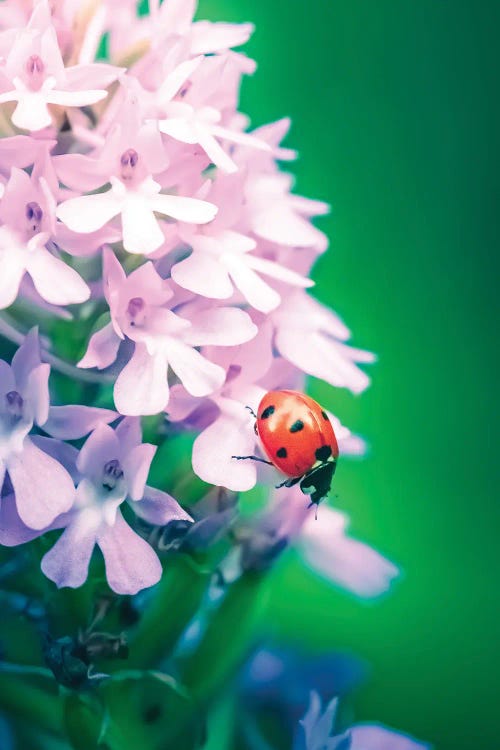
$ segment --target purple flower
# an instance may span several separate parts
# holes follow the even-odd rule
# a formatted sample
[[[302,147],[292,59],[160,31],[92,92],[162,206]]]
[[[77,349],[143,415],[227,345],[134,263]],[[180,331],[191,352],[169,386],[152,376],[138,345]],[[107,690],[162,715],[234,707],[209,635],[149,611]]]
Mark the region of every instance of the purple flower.
[[[39,295],[46,301],[55,305],[65,305],[83,302],[90,297],[90,289],[77,272],[47,249],[48,242],[55,234],[55,200],[48,183],[44,177],[28,176],[27,173],[17,168],[13,168],[0,205],[0,261],[2,268],[0,279],[0,309],[10,306],[16,299],[21,281],[25,273],[29,274]]]
[[[108,583],[115,592],[121,594],[133,594],[158,582],[162,569],[159,559],[148,543],[135,533],[123,518],[119,507],[126,500],[137,515],[150,523],[164,525],[172,520],[192,520],[170,495],[146,486],[147,474],[156,449],[153,445],[142,443],[139,419],[124,419],[115,430],[102,424],[93,431],[76,458],[76,497],[73,509],[55,521],[53,527],[65,529],[54,547],[42,558],[42,571],[60,587],[78,587],[85,582],[92,553],[97,543],[104,557]]]
[[[111,189],[100,193],[68,199],[58,206],[57,215],[71,230],[82,233],[89,233],[99,229],[116,216],[121,215],[124,248],[130,252],[149,255],[164,243],[164,234],[153,212],[182,221],[202,224],[211,221],[217,213],[217,206],[195,198],[160,193],[162,186],[153,179],[153,175],[164,170],[168,162],[160,133],[155,123],[141,123],[137,104],[131,95],[125,103],[115,127],[111,131],[106,141],[95,156],[65,155],[55,160],[56,168],[61,179],[67,184],[92,189],[111,182]]]
[[[326,381],[337,387],[345,387],[355,393],[363,391],[369,384],[369,378],[355,363],[372,363],[376,357],[369,352],[350,347],[345,343],[350,337],[350,332],[334,312],[330,310],[303,292],[298,291],[289,295],[271,315],[275,330],[275,339],[276,347],[282,356],[305,373]]]
[[[221,386],[225,378],[225,370],[203,356],[195,347],[211,344],[230,346],[246,341],[255,335],[256,329],[246,313],[236,308],[219,307],[198,312],[194,310],[189,317],[177,315],[168,306],[173,296],[171,285],[159,276],[150,262],[146,263],[127,277],[112,252],[106,250],[104,256],[105,293],[110,309],[112,322],[92,336],[86,353],[79,367],[108,367],[116,358],[120,341],[126,338],[134,342],[134,351],[131,358],[118,376],[114,390],[115,403],[120,413],[129,415],[154,414],[165,408],[169,400],[168,370],[170,366],[191,395],[198,397],[206,396]]]
[[[308,506],[300,489],[295,487],[285,491],[277,490],[273,494],[266,518],[266,524],[272,528],[276,536],[294,541],[306,564],[328,581],[345,589],[360,597],[369,598],[380,596],[388,591],[393,581],[399,574],[398,568],[369,545],[352,538],[347,534],[348,518],[345,514],[324,504],[316,511]]]
[[[48,2],[41,0],[36,4],[32,15],[26,28],[19,29],[2,69],[0,103],[9,102],[17,102],[12,118],[13,125],[33,132],[52,125],[52,118],[48,108],[49,104],[67,107],[80,107],[98,102],[107,95],[105,88],[117,78],[121,70],[105,64],[77,65],[65,69],[59,47],[55,29],[52,24]]]
[[[40,529],[50,524],[57,515],[70,509],[74,498],[74,487],[71,477],[58,462],[38,448],[28,435],[34,425],[43,426],[49,417],[49,400],[48,381],[50,366],[41,362],[37,332],[33,329],[15,354],[11,366],[0,359],[0,476],[2,485],[7,471],[15,493],[18,514],[25,525],[33,529]]]
[[[332,732],[339,700],[333,699],[322,712],[321,700],[318,694],[312,690],[310,698],[310,705],[308,711],[300,722],[301,728],[294,745],[294,750],[426,750],[430,746],[397,731],[374,724],[358,725],[353,726],[341,735],[333,736]]]
[[[258,240],[239,231],[244,226],[242,181],[238,178],[220,177],[213,182],[209,198],[221,208],[216,219],[208,225],[199,229],[188,226],[179,226],[179,238],[193,249],[190,256],[172,267],[172,277],[179,285],[197,294],[214,299],[226,299],[232,297],[236,289],[251,306],[260,311],[267,313],[279,306],[281,298],[277,291],[264,280],[261,275],[289,285],[304,287],[312,286],[313,282],[290,269],[253,251],[258,249]]]

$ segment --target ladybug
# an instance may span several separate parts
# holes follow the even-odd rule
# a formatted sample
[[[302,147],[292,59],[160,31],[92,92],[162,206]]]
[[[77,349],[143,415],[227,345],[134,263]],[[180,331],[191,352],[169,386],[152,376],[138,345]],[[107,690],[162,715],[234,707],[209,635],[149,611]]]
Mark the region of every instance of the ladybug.
[[[339,454],[338,443],[331,423],[327,414],[318,403],[308,396],[300,392],[289,390],[269,391],[262,399],[256,414],[250,409],[256,418],[255,429],[268,460],[255,456],[231,456],[236,459],[250,459],[273,465],[288,478],[276,487],[289,487],[299,484],[303,493],[310,496],[312,504],[317,504],[328,495]]]

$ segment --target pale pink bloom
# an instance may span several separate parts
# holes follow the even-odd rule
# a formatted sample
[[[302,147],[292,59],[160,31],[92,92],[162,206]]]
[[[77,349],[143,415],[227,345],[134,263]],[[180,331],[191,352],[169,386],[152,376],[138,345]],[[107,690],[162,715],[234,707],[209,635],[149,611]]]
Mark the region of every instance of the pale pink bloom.
[[[103,147],[92,157],[75,154],[65,155],[54,159],[56,170],[61,180],[70,187],[81,187],[90,190],[110,182],[112,188],[105,192],[70,199],[58,205],[57,216],[74,232],[89,233],[98,230],[117,215],[121,216],[124,249],[132,253],[150,254],[164,243],[164,235],[154,212],[185,222],[206,223],[212,220],[218,211],[215,205],[198,199],[173,195],[161,194],[161,185],[153,179],[152,175],[165,169],[167,162],[160,134],[154,122],[140,125],[137,114],[131,117],[131,107],[128,102],[120,121],[113,129]]]
[[[162,132],[184,143],[191,144],[199,144],[213,163],[228,174],[237,171],[238,166],[220,143],[240,144],[250,148],[270,152],[271,148],[266,142],[233,126],[245,120],[234,115],[237,91],[234,91],[235,96],[228,102],[226,88],[221,80],[226,75],[227,57],[203,58],[188,73],[191,77],[187,80],[187,75],[183,75],[182,88],[170,86],[165,91],[169,96],[158,96],[158,104],[162,109],[164,116],[159,122],[159,127]],[[233,112],[223,120],[222,110],[228,111],[228,104]],[[236,75],[238,82],[242,74],[238,69]],[[178,92],[173,102],[169,100]],[[176,69],[184,71],[181,65]],[[223,91],[225,98],[220,98]]]
[[[326,381],[334,386],[347,388],[356,394],[362,391],[369,385],[370,379],[355,363],[372,363],[375,358],[372,353],[350,347],[345,343],[350,337],[350,332],[338,317],[330,310],[303,292],[294,292],[288,296],[270,316],[275,328],[275,346],[282,356],[305,373]]]
[[[241,180],[237,178],[219,177],[212,185],[209,198],[222,207],[215,220],[207,227],[197,230],[188,226],[179,226],[179,237],[192,248],[191,255],[172,267],[172,277],[177,284],[197,294],[214,299],[226,299],[232,296],[236,288],[251,306],[262,312],[269,312],[280,305],[281,295],[262,276],[293,286],[310,287],[314,282],[290,269],[271,260],[259,256],[257,240],[236,230],[243,210],[241,203]]]
[[[40,529],[50,524],[57,515],[68,510],[71,506],[74,498],[74,487],[70,476],[58,462],[38,448],[28,435],[34,424],[43,427],[49,417],[49,400],[48,381],[50,366],[41,362],[37,332],[34,328],[14,356],[11,365],[0,359],[0,484],[2,486],[6,471],[14,490],[18,514],[25,525],[33,529]]]
[[[120,413],[129,415],[154,414],[165,408],[169,398],[168,372],[169,366],[191,394],[197,397],[207,396],[221,386],[225,378],[225,370],[203,356],[195,347],[206,345],[232,346],[251,339],[257,331],[249,316],[240,309],[221,307],[189,313],[189,317],[177,315],[167,305],[174,295],[170,284],[158,275],[151,262],[147,262],[127,277],[112,252],[107,249],[104,254],[104,288],[111,314],[111,322],[91,337],[86,354],[78,366],[103,368],[110,365],[116,358],[121,340],[128,339],[134,343],[133,355],[118,376],[114,390],[115,403]]]
[[[203,21],[193,22],[193,18],[197,7],[197,0],[169,0],[160,4],[157,0],[153,0],[150,4],[151,20],[150,33],[154,47],[166,46],[175,38],[181,37],[185,40],[187,48],[191,55],[206,54],[212,54],[245,44],[254,30],[253,23],[235,24]]]
[[[43,158],[44,153],[49,150],[55,145],[55,141],[45,140],[38,140],[25,135],[19,135],[0,139],[0,170],[8,178],[13,167],[23,168],[32,165],[39,158]]]
[[[237,171],[238,167],[234,161],[220,145],[219,140],[242,144],[258,149],[269,150],[267,145],[254,136],[225,127],[220,124],[222,116],[218,110],[211,106],[205,105],[197,109],[186,102],[173,102],[165,106],[166,118],[160,120],[158,124],[161,132],[187,144],[199,144],[213,163],[225,172],[230,173]]]
[[[322,202],[310,200],[290,193],[294,179],[289,175],[277,172],[270,174],[257,172],[250,175],[244,186],[249,225],[256,235],[268,241],[292,247],[317,247],[321,252],[327,248],[328,241],[324,234],[314,227],[309,221],[310,217],[327,214],[330,206]]]
[[[52,24],[48,3],[44,0],[40,0],[35,6],[27,27],[19,30],[4,64],[0,70],[0,103],[17,102],[12,118],[13,125],[33,132],[52,125],[52,118],[47,105],[59,105],[65,107],[78,107],[96,103],[107,95],[106,87],[116,79],[122,71],[107,64],[79,65],[65,68],[59,47],[55,29]]]
[[[55,201],[47,182],[42,176],[39,180],[34,173],[31,178],[23,171],[14,167],[0,204],[0,270],[0,308],[8,307],[16,299],[21,281],[25,273],[29,274],[37,291],[44,300],[55,305],[65,305],[83,302],[89,298],[90,290],[78,273],[49,251],[46,246],[55,233]]]
[[[331,582],[363,598],[369,598],[381,595],[389,589],[392,582],[399,574],[398,568],[370,546],[347,535],[348,519],[346,515],[323,503],[318,509],[308,508],[308,501],[299,488],[295,487],[281,493],[279,489],[274,494],[275,512],[283,517],[284,523],[279,533],[289,538],[295,536],[298,548],[305,562],[317,573]]]
[[[85,582],[92,553],[97,543],[104,557],[107,579],[111,588],[118,594],[133,594],[158,582],[162,572],[161,564],[156,554],[146,541],[136,534],[124,519],[119,508],[124,501],[128,502],[136,513],[151,523],[164,525],[173,520],[192,520],[171,496],[146,485],[147,477],[156,446],[141,443],[141,428],[139,419],[124,419],[115,430],[101,424],[92,433],[76,458],[76,496],[73,510],[57,520],[52,527],[66,529],[42,561],[42,571],[60,587],[78,587]]]

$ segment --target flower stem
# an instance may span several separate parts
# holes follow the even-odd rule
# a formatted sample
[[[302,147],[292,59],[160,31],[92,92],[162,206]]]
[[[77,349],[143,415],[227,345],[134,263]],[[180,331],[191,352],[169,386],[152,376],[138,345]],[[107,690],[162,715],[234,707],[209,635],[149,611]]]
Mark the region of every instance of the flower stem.
[[[115,378],[111,375],[91,371],[79,368],[65,361],[56,355],[42,348],[41,354],[42,360],[50,364],[53,369],[70,378],[79,380],[86,383],[96,383],[100,384],[109,383],[113,383]],[[18,345],[23,343],[25,335],[9,322],[5,314],[0,319],[0,335]]]

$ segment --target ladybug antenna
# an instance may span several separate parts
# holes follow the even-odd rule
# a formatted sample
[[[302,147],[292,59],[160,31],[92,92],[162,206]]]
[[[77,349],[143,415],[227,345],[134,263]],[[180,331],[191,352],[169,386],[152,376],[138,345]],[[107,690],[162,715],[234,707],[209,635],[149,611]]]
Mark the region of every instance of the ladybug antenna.
[[[257,416],[251,407],[247,405],[245,407],[252,415],[256,420],[257,418]]]

